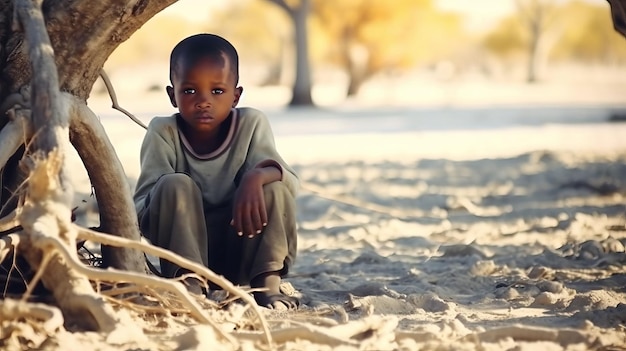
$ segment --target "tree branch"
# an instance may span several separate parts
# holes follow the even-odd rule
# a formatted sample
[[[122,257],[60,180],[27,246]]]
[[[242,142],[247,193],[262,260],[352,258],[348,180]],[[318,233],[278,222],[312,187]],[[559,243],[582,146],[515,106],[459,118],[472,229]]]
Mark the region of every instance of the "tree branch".
[[[140,126],[145,129],[147,129],[147,126],[133,115],[133,114],[119,106],[116,94],[113,85],[105,71],[102,68],[100,71],[100,76],[102,79],[108,92],[112,102],[112,108],[113,108],[121,112],[127,116],[133,121]]]
[[[0,169],[2,169],[13,154],[18,150],[20,146],[27,142],[32,136],[32,127],[29,119],[25,115],[29,113],[24,110],[19,110],[11,109],[6,112],[9,116],[9,121],[0,132],[0,145],[3,145],[0,149]]]

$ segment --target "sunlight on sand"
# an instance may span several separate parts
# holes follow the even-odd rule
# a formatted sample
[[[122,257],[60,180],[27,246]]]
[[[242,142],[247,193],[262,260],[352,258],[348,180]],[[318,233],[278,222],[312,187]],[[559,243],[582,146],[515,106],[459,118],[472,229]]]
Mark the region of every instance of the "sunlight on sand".
[[[580,86],[578,91],[540,88],[528,95],[503,94],[498,85],[474,88],[487,94],[464,104],[459,96],[455,104],[425,103],[405,101],[395,105],[354,100],[315,109],[288,110],[279,105],[286,99],[280,88],[251,88],[245,105],[259,103],[271,119],[280,153],[295,167],[303,184],[298,200],[299,254],[288,280],[302,296],[302,310],[285,315],[267,314],[284,321],[313,315],[355,321],[370,315],[393,319],[395,338],[374,340],[379,349],[464,349],[471,350],[530,349],[572,350],[626,345],[623,331],[626,301],[624,269],[626,170],[626,124],[605,122],[609,112],[624,105],[620,93],[591,95],[589,91],[613,91],[607,86]],[[99,114],[132,184],[139,171],[138,156],[144,130],[109,108],[105,97],[97,96],[89,103]],[[125,108],[135,112],[147,123],[153,114],[171,114],[164,92],[135,96]],[[304,350],[315,350],[318,345],[305,340],[289,346]],[[76,174],[76,181],[88,194],[87,177]],[[158,333],[171,341],[176,331]],[[129,100],[120,94],[120,103]],[[518,92],[531,88],[518,86]]]

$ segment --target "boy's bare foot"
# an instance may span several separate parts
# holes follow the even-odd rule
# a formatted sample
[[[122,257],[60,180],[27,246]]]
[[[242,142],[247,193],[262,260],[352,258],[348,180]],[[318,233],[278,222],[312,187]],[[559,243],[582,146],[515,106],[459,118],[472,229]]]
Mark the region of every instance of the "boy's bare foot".
[[[192,277],[188,277],[183,280],[183,283],[187,289],[187,291],[193,294],[198,295],[203,295],[203,286],[201,282],[197,279]]]
[[[188,276],[183,278],[181,283],[186,287],[187,291],[193,294],[198,295],[204,295],[204,286],[200,280],[192,276]],[[184,269],[178,269],[175,275],[176,277],[180,277],[186,274],[192,273],[191,271]]]
[[[266,308],[282,310],[297,309],[299,305],[299,301],[297,298],[285,295],[280,292],[280,285],[281,279],[278,272],[268,272],[255,277],[250,284],[252,288],[265,288],[265,291],[254,292],[253,295],[258,305]]]

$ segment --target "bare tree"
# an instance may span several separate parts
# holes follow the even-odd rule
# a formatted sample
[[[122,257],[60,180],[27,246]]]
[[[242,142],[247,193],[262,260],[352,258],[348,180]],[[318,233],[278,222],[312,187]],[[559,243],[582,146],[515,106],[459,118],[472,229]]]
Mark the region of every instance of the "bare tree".
[[[534,83],[537,79],[537,71],[540,55],[540,47],[545,36],[546,29],[549,25],[554,7],[553,0],[516,0],[517,9],[519,14],[528,31],[528,42],[527,75],[526,79],[528,83]]]
[[[140,240],[140,235],[129,185],[122,166],[105,131],[95,115],[85,104],[90,92],[106,60],[115,49],[153,16],[176,0],[104,0],[100,1],[82,0],[45,0],[42,5],[45,27],[53,53],[54,61],[52,66],[35,66],[48,76],[58,74],[58,84],[68,115],[70,140],[83,162],[93,186],[99,209],[101,231],[136,240]],[[25,37],[25,31],[19,26],[14,14],[18,7],[18,0],[0,0],[0,145],[0,182],[3,190],[0,196],[0,220],[15,217],[23,198],[23,184],[28,175],[20,166],[26,161],[31,151],[31,137],[42,131],[32,129],[31,114],[26,114],[24,119],[16,118],[15,109],[29,110],[31,102],[33,70]],[[144,257],[137,251],[126,249],[112,249],[103,245],[103,257],[105,265],[132,271],[144,271]],[[37,15],[28,11],[29,16]]]
[[[307,18],[310,12],[310,0],[300,0],[297,5],[292,5],[284,0],[266,0],[275,4],[284,10],[289,16],[293,23],[294,29],[294,42],[296,49],[296,69],[295,80],[292,91],[293,91],[292,98],[290,102],[290,106],[308,106],[313,105],[311,90],[312,90],[310,62],[309,58]]]

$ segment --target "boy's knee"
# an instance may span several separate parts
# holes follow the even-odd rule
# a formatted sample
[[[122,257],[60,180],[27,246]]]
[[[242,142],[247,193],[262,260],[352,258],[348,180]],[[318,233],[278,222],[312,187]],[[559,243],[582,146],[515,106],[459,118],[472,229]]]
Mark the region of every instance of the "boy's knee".
[[[266,203],[266,206],[282,208],[284,210],[287,208],[293,208],[295,205],[295,198],[284,183],[280,181],[277,181],[264,185],[264,195]]]
[[[291,195],[287,187],[283,182],[279,181],[276,181],[263,185],[264,194],[268,199],[268,196],[272,198],[278,198],[286,196],[291,196]]]
[[[195,182],[188,175],[184,173],[173,173],[162,175],[157,181],[154,189],[158,192],[174,193],[182,190],[183,191],[196,190],[197,186]]]

